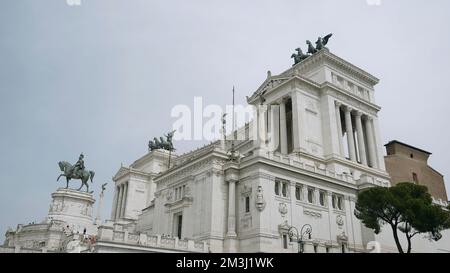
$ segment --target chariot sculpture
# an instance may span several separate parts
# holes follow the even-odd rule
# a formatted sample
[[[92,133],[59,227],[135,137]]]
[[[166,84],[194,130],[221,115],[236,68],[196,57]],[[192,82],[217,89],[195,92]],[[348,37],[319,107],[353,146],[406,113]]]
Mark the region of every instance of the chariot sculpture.
[[[315,43],[315,47],[311,41],[307,40],[306,43],[308,45],[308,49],[306,55],[302,52],[301,48],[296,48],[297,53],[292,54],[291,56],[294,60],[294,65],[304,60],[322,50],[328,42],[332,35],[332,33],[329,34],[323,37],[318,37],[317,41]]]
[[[174,133],[175,135],[175,130],[170,132],[169,133],[164,135],[167,138],[165,139],[162,137],[158,138],[154,137],[153,141],[151,140],[149,141],[148,146],[149,151],[158,150],[156,149],[161,149],[169,151],[174,151],[173,139]]]

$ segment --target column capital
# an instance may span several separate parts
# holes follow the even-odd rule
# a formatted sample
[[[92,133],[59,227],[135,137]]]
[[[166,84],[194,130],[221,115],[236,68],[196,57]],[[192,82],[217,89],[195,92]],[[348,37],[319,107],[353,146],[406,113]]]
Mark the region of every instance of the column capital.
[[[361,111],[357,110],[358,111],[355,111],[356,116],[360,118],[363,114]]]
[[[336,107],[340,107],[342,104],[342,103],[336,100],[335,101],[335,105]]]
[[[372,121],[373,119],[373,117],[368,115],[364,115],[363,117],[365,120]]]
[[[348,112],[352,112],[353,110],[353,108],[349,106],[346,105],[345,107],[345,111]]]

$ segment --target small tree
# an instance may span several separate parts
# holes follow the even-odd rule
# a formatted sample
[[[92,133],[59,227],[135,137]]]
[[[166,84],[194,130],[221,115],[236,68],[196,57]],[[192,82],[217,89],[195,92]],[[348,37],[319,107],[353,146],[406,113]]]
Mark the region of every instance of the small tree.
[[[450,228],[450,214],[449,210],[437,205],[433,204],[431,196],[428,192],[426,187],[407,182],[401,183],[389,188],[381,187],[376,187],[361,191],[358,195],[358,199],[355,208],[355,216],[362,221],[365,226],[374,230],[376,234],[379,234],[383,225],[387,224],[391,226],[395,242],[399,252],[405,253],[399,240],[399,235],[398,231],[404,233],[407,241],[407,253],[411,253],[411,240],[416,234],[428,233],[430,240],[438,241],[442,236],[440,231]]]

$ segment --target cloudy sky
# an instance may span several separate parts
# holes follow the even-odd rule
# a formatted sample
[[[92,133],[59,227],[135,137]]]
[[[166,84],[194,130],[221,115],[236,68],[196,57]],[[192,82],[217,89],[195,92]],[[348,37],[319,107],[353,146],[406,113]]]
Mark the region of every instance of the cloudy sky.
[[[396,139],[432,152],[430,164],[447,178],[450,174],[447,155],[450,151],[449,107],[450,91],[446,83],[450,75],[449,0],[420,1],[402,0],[291,1],[169,0],[162,1],[140,0],[82,0],[79,6],[68,5],[66,0],[5,0],[0,3],[0,241],[8,226],[14,227],[19,223],[39,222],[46,216],[51,198],[49,194],[64,183],[55,181],[59,174],[58,161],[66,160],[74,163],[81,152],[85,154],[85,166],[96,171],[94,189],[98,195],[101,183],[109,182],[122,163],[129,164],[146,153],[148,140],[169,130],[174,120],[169,114],[173,106],[179,104],[192,105],[194,96],[202,96],[205,104],[225,104],[231,101],[231,87],[236,86],[237,103],[242,103],[265,79],[267,69],[278,74],[292,65],[290,56],[296,47],[304,45],[304,41],[330,32],[335,33],[328,46],[332,52],[382,79],[376,90],[376,101],[381,106],[380,123],[383,142]],[[204,143],[197,141],[174,143],[181,153]],[[112,199],[111,182],[106,193],[103,217],[109,216]]]

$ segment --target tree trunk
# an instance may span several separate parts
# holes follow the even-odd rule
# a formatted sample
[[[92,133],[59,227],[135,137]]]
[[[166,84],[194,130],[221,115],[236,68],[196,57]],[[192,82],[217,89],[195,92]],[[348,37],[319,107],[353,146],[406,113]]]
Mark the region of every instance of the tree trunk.
[[[407,236],[408,246],[407,253],[411,253],[411,248],[412,250],[411,245],[411,237],[408,236],[408,233]]]
[[[396,245],[398,249],[399,253],[404,253],[404,252],[400,243],[398,236],[397,230],[397,226],[395,225],[391,225],[392,231],[393,229],[393,234]]]
[[[411,253],[411,236],[409,234],[408,227],[408,223],[406,223],[406,231],[405,233],[408,245],[407,246],[407,253]]]

